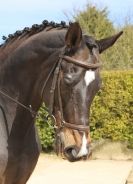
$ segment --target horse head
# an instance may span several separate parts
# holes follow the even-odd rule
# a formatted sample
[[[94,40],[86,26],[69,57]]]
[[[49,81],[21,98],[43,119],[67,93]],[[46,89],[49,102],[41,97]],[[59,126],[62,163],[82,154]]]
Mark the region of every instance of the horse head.
[[[66,33],[65,38],[65,45],[60,56],[60,70],[58,74],[58,80],[57,80],[55,100],[54,115],[56,119],[57,131],[57,138],[58,152],[62,151],[69,161],[73,161],[77,160],[90,154],[90,149],[89,151],[90,143],[89,118],[89,113],[91,104],[96,94],[100,88],[101,82],[99,70],[101,63],[99,54],[103,52],[106,49],[113,45],[122,33],[121,32],[111,37],[100,40],[96,40],[92,37],[83,34],[79,24],[77,23],[72,23]]]

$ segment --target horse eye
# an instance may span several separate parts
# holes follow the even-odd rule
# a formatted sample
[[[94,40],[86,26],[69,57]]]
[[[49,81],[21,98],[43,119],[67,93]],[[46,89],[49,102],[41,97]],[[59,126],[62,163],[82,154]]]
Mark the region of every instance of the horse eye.
[[[92,51],[93,48],[97,48],[99,47],[95,44],[93,44],[87,43],[87,47]]]

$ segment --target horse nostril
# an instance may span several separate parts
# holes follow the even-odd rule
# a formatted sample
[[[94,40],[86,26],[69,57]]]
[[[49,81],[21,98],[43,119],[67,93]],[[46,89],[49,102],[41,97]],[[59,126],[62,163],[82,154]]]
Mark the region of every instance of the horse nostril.
[[[68,156],[75,154],[76,152],[74,148],[74,146],[70,146],[66,148],[65,149],[65,155]]]
[[[65,147],[64,154],[68,159],[70,161],[76,161],[77,160],[76,155],[77,155],[79,150],[78,150],[76,146],[70,146],[66,148]]]

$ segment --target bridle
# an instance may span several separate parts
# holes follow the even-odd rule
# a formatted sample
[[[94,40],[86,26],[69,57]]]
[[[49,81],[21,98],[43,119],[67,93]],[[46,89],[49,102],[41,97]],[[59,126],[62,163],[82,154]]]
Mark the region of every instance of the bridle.
[[[75,59],[69,56],[65,55],[64,49],[63,51],[59,56],[59,60],[57,62],[55,67],[53,67],[49,75],[49,79],[54,70],[54,76],[53,78],[51,87],[50,91],[50,95],[49,112],[50,115],[55,122],[55,127],[58,133],[64,127],[80,131],[83,131],[88,132],[89,130],[89,126],[78,124],[73,124],[65,121],[64,118],[63,113],[62,102],[60,90],[61,72],[61,64],[63,60],[64,60],[69,63],[72,63],[83,68],[87,70],[94,69],[94,70],[100,67],[101,65],[101,63],[100,62],[91,64],[92,63],[85,63],[81,61]],[[59,116],[60,121],[58,123],[56,120],[55,116],[53,115],[54,103],[55,91],[57,85],[58,100],[59,104],[59,109],[60,113],[58,114]],[[42,95],[43,96],[45,86],[43,86]],[[47,80],[48,82],[48,77]],[[46,83],[45,84],[46,86]]]

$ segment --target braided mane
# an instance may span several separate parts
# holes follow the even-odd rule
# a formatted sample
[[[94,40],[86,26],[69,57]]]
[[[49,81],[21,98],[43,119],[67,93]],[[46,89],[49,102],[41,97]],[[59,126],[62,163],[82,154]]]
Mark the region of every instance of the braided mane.
[[[23,37],[29,35],[27,36],[31,36],[44,30],[44,29],[48,29],[46,30],[48,31],[54,28],[62,29],[63,28],[68,28],[68,24],[67,26],[66,23],[67,22],[61,21],[61,23],[57,23],[53,22],[54,21],[49,22],[46,20],[45,20],[41,23],[43,24],[33,24],[30,29],[30,27],[26,27],[22,30],[18,30],[13,34],[9,34],[8,37],[4,36],[2,38],[5,42],[1,45],[0,46],[0,47],[5,46],[11,41],[16,40],[18,37],[23,38]]]

